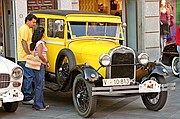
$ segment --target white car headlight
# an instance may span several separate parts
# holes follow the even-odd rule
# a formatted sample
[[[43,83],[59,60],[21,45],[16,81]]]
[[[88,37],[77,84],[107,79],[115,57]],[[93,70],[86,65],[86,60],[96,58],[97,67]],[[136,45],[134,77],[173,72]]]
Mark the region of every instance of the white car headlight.
[[[22,77],[23,75],[23,70],[19,67],[15,67],[17,68],[14,68],[12,72],[12,76],[14,79],[18,79]]]
[[[109,66],[111,62],[111,59],[109,55],[108,54],[104,54],[100,56],[99,61],[102,66]]]
[[[149,55],[146,53],[141,53],[138,57],[138,59],[139,63],[144,65],[148,63],[149,61]]]

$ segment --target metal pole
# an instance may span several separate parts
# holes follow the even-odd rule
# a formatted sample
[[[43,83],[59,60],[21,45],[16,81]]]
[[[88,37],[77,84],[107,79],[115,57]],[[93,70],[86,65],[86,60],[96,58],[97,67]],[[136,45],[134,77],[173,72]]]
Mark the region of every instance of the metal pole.
[[[15,53],[14,51],[15,55],[15,61],[17,64],[17,31],[16,18],[16,0],[12,0],[12,15],[13,19],[12,17],[13,21],[13,34],[14,38],[12,39],[14,39],[15,47]]]

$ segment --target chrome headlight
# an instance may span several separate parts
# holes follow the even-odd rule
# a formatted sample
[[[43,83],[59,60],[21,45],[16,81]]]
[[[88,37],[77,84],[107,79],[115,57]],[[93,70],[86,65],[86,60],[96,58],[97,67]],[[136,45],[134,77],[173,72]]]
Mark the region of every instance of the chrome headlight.
[[[109,66],[111,62],[111,59],[109,55],[108,54],[104,54],[100,56],[99,61],[102,66]]]
[[[149,55],[146,53],[141,53],[138,57],[138,59],[139,63],[144,65],[148,63],[149,61]]]
[[[23,75],[23,70],[19,67],[15,67],[17,68],[14,68],[12,72],[12,76],[14,79],[18,79],[22,77]]]

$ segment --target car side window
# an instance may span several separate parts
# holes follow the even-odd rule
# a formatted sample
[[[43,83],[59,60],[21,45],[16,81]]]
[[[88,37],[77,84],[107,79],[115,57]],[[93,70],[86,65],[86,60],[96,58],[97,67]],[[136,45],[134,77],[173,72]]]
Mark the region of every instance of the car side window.
[[[48,37],[59,38],[64,38],[64,20],[60,19],[48,19],[47,22],[48,26],[48,30],[47,33]]]

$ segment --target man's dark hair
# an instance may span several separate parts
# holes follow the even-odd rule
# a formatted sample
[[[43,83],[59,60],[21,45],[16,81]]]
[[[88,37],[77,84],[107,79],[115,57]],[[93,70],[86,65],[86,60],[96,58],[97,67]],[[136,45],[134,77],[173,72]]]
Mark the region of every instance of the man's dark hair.
[[[31,21],[32,19],[36,19],[37,21],[37,17],[36,16],[32,14],[28,14],[25,19],[25,24],[27,21],[27,20]]]
[[[32,37],[32,43],[30,45],[30,50],[33,51],[35,47],[37,42],[40,40],[41,40],[41,39],[43,36],[45,29],[42,27],[36,27],[38,28],[34,30]]]

